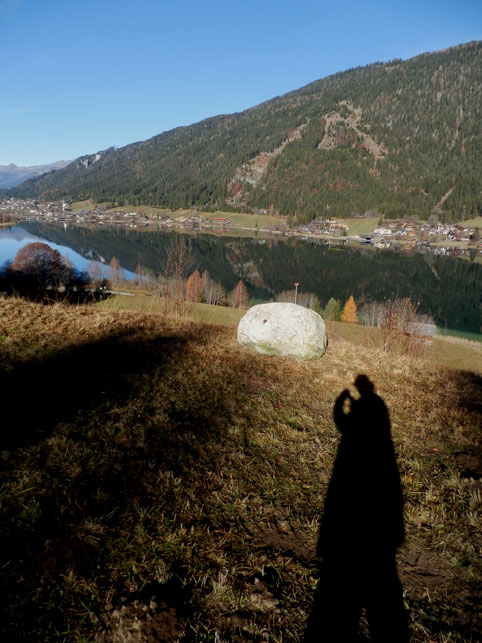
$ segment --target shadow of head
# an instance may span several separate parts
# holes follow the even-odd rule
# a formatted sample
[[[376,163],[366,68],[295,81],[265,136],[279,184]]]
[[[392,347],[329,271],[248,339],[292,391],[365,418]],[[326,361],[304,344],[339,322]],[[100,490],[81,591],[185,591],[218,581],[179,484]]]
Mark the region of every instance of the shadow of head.
[[[363,374],[358,374],[354,381],[354,385],[357,389],[361,396],[365,393],[371,393],[375,392],[375,387],[373,383],[367,376]]]

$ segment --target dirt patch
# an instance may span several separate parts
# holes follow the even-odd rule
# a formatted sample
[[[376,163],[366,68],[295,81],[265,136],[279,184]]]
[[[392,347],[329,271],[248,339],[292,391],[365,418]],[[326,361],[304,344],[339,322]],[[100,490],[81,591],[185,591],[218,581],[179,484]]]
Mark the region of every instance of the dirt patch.
[[[482,478],[482,455],[464,452],[456,453],[456,462],[460,472],[460,477],[463,479],[470,479],[478,480]]]
[[[475,590],[468,571],[459,567],[454,568],[439,553],[429,550],[422,542],[414,541],[400,552],[398,563],[399,575],[410,607],[416,607],[418,612],[425,613],[432,630],[448,633],[452,630],[466,635],[468,640],[482,640],[482,619],[481,598]]]
[[[221,640],[224,641],[229,641],[232,643],[255,643],[255,639],[250,636],[249,630],[254,621],[253,614],[243,611],[225,615],[218,620],[216,630],[223,633]]]
[[[153,641],[172,643],[183,640],[188,619],[191,601],[191,587],[183,585],[181,569],[180,575],[176,574],[165,583],[154,583],[146,585],[143,589],[130,595],[125,595],[115,604],[108,604],[104,613],[101,618],[103,626],[102,631],[96,637],[96,643],[141,643]]]
[[[260,547],[272,548],[281,550],[284,556],[293,556],[299,560],[312,560],[315,555],[315,543],[307,542],[306,534],[291,526],[287,521],[281,519],[277,519],[267,525],[259,526],[251,530],[251,534]]]
[[[113,610],[104,616],[104,622],[106,630],[96,637],[96,643],[139,643],[149,641],[172,643],[181,640],[185,629],[185,621],[179,618],[176,609],[166,603],[158,603],[153,599],[148,604],[136,601]]]
[[[455,582],[455,575],[453,570],[447,562],[440,556],[434,552],[427,550],[420,542],[415,542],[408,548],[401,551],[399,558],[399,572],[403,587],[409,592],[412,597],[418,599],[436,592],[443,592],[448,590]]]
[[[263,572],[252,576],[242,575],[238,578],[242,594],[248,599],[244,609],[220,616],[216,624],[217,630],[222,634],[221,638],[222,642],[246,643],[259,641],[259,629],[269,629],[271,619],[280,613],[281,601],[280,591],[282,580],[279,573],[275,567],[268,566],[263,568]]]

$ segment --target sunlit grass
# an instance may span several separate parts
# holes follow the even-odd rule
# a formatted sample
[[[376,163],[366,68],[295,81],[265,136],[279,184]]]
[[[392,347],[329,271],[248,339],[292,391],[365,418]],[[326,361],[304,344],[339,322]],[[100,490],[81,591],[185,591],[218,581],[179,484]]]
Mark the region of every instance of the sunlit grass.
[[[99,309],[106,310],[126,311],[147,312],[161,314],[170,314],[174,307],[172,302],[159,297],[148,295],[144,293],[135,293],[135,290],[132,295],[115,295],[96,304]],[[227,326],[236,325],[239,321],[246,311],[224,306],[214,306],[201,303],[183,302],[180,309],[183,318],[188,319]]]
[[[470,342],[466,340],[443,336],[434,338],[431,353],[433,359],[437,362],[444,366],[456,369],[467,370],[482,374],[482,344],[478,342]]]
[[[460,222],[462,226],[469,228],[474,227],[478,227],[482,229],[482,216],[478,216],[471,219],[464,220]]]
[[[478,333],[464,331],[452,330],[454,329],[437,328],[437,336],[447,337],[451,337],[456,338],[462,340],[467,340],[470,342],[478,342],[482,343],[482,334]]]
[[[342,223],[349,226],[349,235],[371,234],[378,224],[379,217],[366,217],[368,218],[356,219],[344,219],[338,220]]]

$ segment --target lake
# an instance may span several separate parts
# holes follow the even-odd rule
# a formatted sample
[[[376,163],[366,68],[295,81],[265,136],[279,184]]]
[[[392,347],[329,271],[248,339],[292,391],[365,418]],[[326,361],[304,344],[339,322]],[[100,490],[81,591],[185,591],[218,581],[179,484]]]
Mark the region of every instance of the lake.
[[[358,307],[367,302],[384,300],[393,296],[410,297],[418,306],[418,312],[431,314],[439,326],[481,333],[482,265],[455,257],[413,253],[409,254],[365,247],[330,246],[320,241],[298,239],[224,236],[197,233],[190,235],[194,257],[194,265],[201,273],[205,270],[229,292],[241,278],[245,284],[252,299],[268,301],[284,290],[293,290],[295,282],[300,284],[298,291],[315,293],[324,307],[331,296],[344,302],[353,294]],[[156,274],[162,273],[166,258],[166,250],[176,232],[148,229],[139,230],[120,228],[90,227],[29,221],[9,230],[0,230],[0,263],[12,258],[20,245],[33,241],[44,241],[63,254],[68,253],[70,261],[79,269],[85,269],[92,258],[107,264],[115,254],[128,276],[132,277],[138,263]]]

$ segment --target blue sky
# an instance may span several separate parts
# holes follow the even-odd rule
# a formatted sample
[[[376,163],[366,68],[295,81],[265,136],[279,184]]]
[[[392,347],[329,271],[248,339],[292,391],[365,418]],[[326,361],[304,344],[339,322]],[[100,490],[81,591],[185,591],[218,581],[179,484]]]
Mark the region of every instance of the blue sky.
[[[67,159],[148,138],[161,132],[219,114],[237,112],[325,76],[352,67],[395,58],[405,59],[426,51],[434,51],[473,40],[482,40],[482,2],[478,0],[440,0],[374,1],[346,0],[342,3],[322,0],[245,0],[241,2],[209,0],[0,0],[0,164],[34,165]]]

